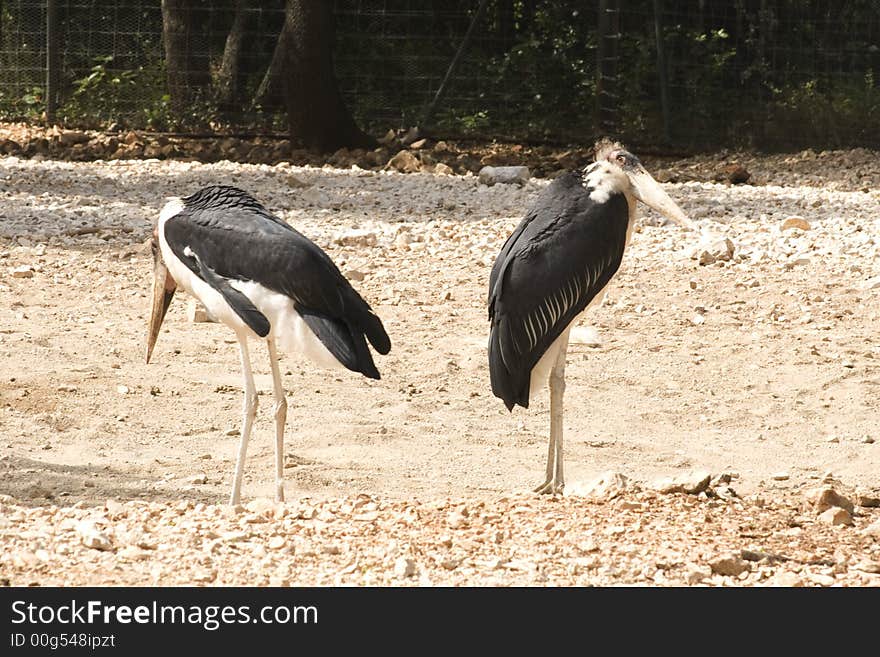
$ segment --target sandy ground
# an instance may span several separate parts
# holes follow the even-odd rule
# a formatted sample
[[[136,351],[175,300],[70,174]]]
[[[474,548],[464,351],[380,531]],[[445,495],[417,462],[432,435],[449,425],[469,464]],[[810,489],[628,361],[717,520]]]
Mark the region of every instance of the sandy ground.
[[[103,509],[108,499],[173,509],[180,499],[220,510],[228,495],[237,451],[242,397],[237,345],[223,325],[188,322],[186,297],[175,299],[149,366],[143,360],[152,265],[145,240],[166,197],[190,193],[205,183],[242,185],[326,250],[383,319],[393,344],[390,355],[377,358],[381,381],[317,369],[291,353],[281,359],[289,407],[285,451],[287,500],[321,505],[366,494],[381,511],[446,499],[449,506],[489,504],[501,516],[519,501],[539,516],[556,508],[525,494],[543,478],[549,422],[547,394],[538,395],[529,410],[508,413],[488,389],[486,287],[493,256],[546,181],[534,179],[524,186],[480,186],[473,176],[442,176],[304,167],[147,161],[72,163],[5,158],[0,161],[0,489],[7,511],[3,539],[31,552],[14,527],[58,510],[80,520],[89,508]],[[588,318],[599,339],[582,339],[569,348],[565,416],[565,450],[568,493],[576,493],[607,471],[621,473],[645,491],[663,478],[726,474],[740,501],[801,499],[825,479],[870,494],[880,489],[880,339],[878,333],[880,194],[861,177],[832,189],[762,172],[762,186],[690,182],[666,185],[673,198],[715,238],[726,235],[735,247],[731,258],[705,266],[698,261],[708,238],[663,225],[647,210],[606,299]],[[265,348],[253,343],[252,354],[261,401],[245,471],[243,501],[272,497],[273,444],[271,381]],[[26,560],[0,563],[12,583],[90,582]],[[876,537],[853,542],[853,561],[880,562]],[[854,533],[877,521],[877,509],[857,506]],[[416,577],[391,557],[388,576]],[[559,583],[528,568],[526,583]],[[806,220],[809,229],[781,227],[792,216]],[[332,583],[336,580],[304,575],[293,583]],[[638,504],[682,504],[649,495]],[[877,584],[876,575],[858,576],[852,585]],[[476,577],[453,583],[508,583]],[[141,583],[166,583],[147,570]],[[581,514],[599,513],[597,505],[576,507]],[[665,164],[685,171],[687,161]]]

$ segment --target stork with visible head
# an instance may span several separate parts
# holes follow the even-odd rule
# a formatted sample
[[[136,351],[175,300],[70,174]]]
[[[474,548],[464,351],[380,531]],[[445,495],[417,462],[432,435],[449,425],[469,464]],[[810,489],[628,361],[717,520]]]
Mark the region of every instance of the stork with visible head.
[[[300,351],[324,367],[344,367],[373,379],[380,378],[366,340],[381,354],[388,354],[391,342],[380,320],[321,248],[273,214],[246,192],[231,186],[208,186],[183,199],[173,199],[162,209],[151,241],[154,260],[153,300],[148,334],[146,358],[148,364],[167,308],[178,286],[202,302],[208,312],[235,332],[239,345],[244,384],[244,408],[239,451],[230,500],[231,505],[239,503],[244,463],[258,402],[248,349],[248,338],[263,338],[267,343],[274,388],[276,500],[283,501],[283,438],[287,406],[276,351],[276,339],[284,350]]]
[[[504,244],[492,268],[489,285],[488,308],[491,326],[488,353],[492,391],[511,411],[516,404],[528,409],[530,396],[550,381],[550,437],[545,481],[534,490],[539,493],[561,493],[564,487],[562,426],[565,361],[570,329],[587,307],[600,301],[612,277],[618,270],[631,235],[636,215],[636,201],[641,201],[676,223],[693,230],[693,224],[642,165],[637,157],[618,144],[605,139],[595,145],[595,162],[581,170],[567,173],[555,179],[540,196]]]

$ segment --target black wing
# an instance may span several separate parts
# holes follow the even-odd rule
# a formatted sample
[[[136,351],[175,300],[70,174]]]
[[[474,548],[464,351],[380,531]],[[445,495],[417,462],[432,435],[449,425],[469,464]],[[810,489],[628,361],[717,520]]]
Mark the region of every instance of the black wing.
[[[515,404],[528,408],[531,371],[549,347],[607,284],[620,266],[625,246],[628,221],[628,204],[623,194],[614,194],[601,204],[589,198],[591,189],[583,187],[581,175],[570,173],[556,179],[541,195],[503,247],[492,269],[488,302],[491,326],[488,352],[492,391],[511,410]]]
[[[174,254],[197,275],[222,294],[236,312],[259,336],[268,334],[268,321],[245,296],[228,284],[230,280],[253,281],[292,298],[296,309],[320,340],[342,364],[371,378],[380,378],[365,339],[382,355],[390,350],[390,340],[379,318],[338,269],[327,254],[309,239],[269,212],[247,193],[232,187],[211,186],[183,199],[184,209],[165,223],[165,237]]]

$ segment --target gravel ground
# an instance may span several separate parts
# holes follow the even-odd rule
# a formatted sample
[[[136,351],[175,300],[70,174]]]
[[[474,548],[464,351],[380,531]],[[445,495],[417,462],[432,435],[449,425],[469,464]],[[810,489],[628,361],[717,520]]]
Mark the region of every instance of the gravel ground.
[[[576,333],[567,368],[566,419],[567,496],[546,500],[525,493],[543,476],[549,415],[545,397],[509,415],[487,389],[485,287],[494,255],[547,179],[533,177],[525,186],[481,186],[474,175],[403,174],[373,169],[166,160],[66,161],[8,156],[0,160],[0,490],[0,581],[11,584],[571,585],[870,586],[880,585],[880,450],[877,446],[880,260],[880,156],[867,150],[767,156],[735,153],[680,159],[642,158],[703,231],[700,236],[665,225],[647,209],[607,299]],[[264,393],[246,468],[243,508],[225,507],[236,450],[241,397],[236,345],[224,326],[188,322],[185,300],[173,304],[150,366],[142,363],[151,266],[145,240],[165,197],[187,194],[207,183],[239,184],[326,249],[383,318],[393,341],[392,353],[378,359],[382,381],[317,370],[291,354],[282,360],[290,408],[286,446],[287,505],[271,504],[271,380],[263,349],[252,350],[258,388]],[[722,182],[730,165],[744,166],[753,185]]]

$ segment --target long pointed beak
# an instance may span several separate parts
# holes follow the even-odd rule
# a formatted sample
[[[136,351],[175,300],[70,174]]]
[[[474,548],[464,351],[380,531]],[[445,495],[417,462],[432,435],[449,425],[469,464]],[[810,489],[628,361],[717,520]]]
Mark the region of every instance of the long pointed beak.
[[[677,224],[687,229],[697,231],[697,227],[684,213],[677,204],[673,201],[656,180],[643,168],[639,167],[634,173],[630,173],[629,176],[636,198]]]
[[[164,318],[176,288],[176,283],[170,275],[165,264],[158,257],[154,263],[154,273],[152,303],[147,342],[146,363],[150,363],[150,358]]]

